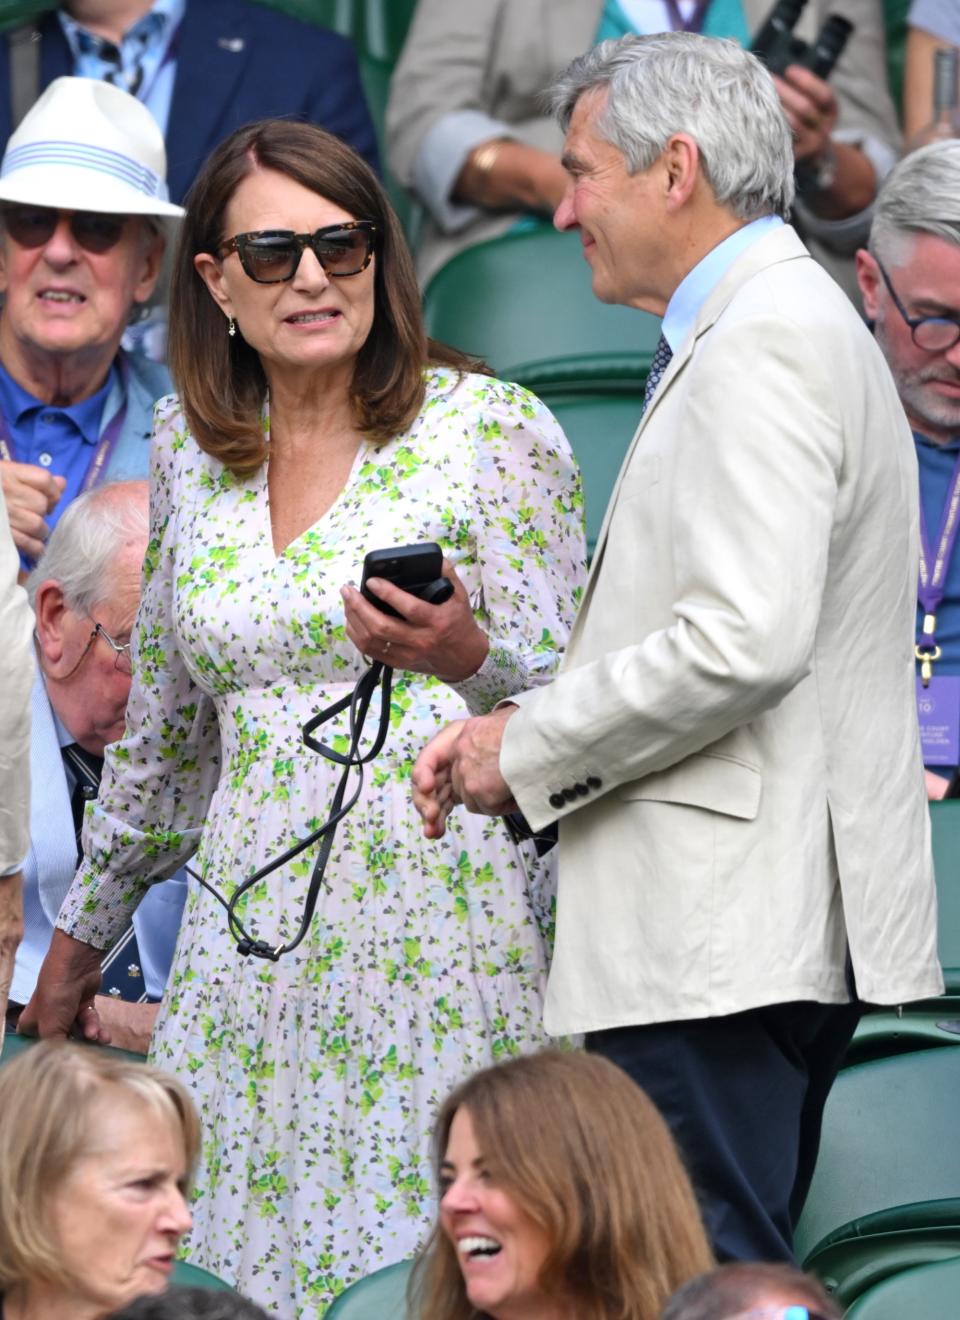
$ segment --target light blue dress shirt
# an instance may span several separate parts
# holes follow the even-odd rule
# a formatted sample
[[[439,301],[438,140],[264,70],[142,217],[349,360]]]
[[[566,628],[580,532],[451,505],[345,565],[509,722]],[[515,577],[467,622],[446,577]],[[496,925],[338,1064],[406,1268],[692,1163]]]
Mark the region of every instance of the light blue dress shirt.
[[[113,44],[86,31],[61,7],[58,15],[73,58],[75,76],[114,81],[124,90],[130,90],[139,72],[139,84],[135,95],[150,111],[165,136],[167,128],[176,74],[176,38],[185,13],[187,0],[155,0],[149,12],[130,27],[116,48],[119,52],[122,72],[120,80],[109,77],[116,72],[116,61],[104,58],[104,48]]]
[[[697,263],[679,284],[671,298],[663,318],[661,331],[675,354],[692,329],[701,306],[732,264],[754,243],[769,231],[783,225],[781,217],[770,215],[750,222],[726,238]]]

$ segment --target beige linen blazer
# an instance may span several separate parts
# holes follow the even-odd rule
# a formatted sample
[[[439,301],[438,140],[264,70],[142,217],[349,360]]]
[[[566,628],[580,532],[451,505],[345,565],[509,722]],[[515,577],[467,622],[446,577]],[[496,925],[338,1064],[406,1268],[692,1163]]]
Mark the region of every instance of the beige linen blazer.
[[[30,693],[34,676],[34,659],[32,639],[34,620],[24,589],[18,583],[19,559],[10,530],[3,496],[0,490],[0,876],[19,868],[29,847],[29,799]]]
[[[387,120],[389,163],[396,176],[409,189],[413,183],[414,164],[421,142],[439,118],[454,111],[475,109],[502,123],[504,132],[529,145],[560,155],[564,135],[548,113],[542,94],[559,72],[593,43],[603,10],[603,0],[419,0],[407,41],[392,80]],[[896,150],[900,145],[896,113],[887,89],[882,8],[878,0],[809,0],[796,27],[797,35],[812,41],[828,13],[841,13],[857,27],[831,79],[840,105],[839,132],[850,141],[868,136]],[[474,243],[504,234],[517,220],[517,213],[481,213],[457,233],[445,233],[428,218],[418,245],[418,270],[423,284],[453,255]],[[836,255],[852,252],[866,236],[854,233],[849,240],[842,225],[816,244],[816,255],[837,278],[848,264]],[[757,31],[774,0],[742,0],[748,30]]]
[[[885,362],[851,305],[787,226],[765,234],[734,263],[703,305],[687,342],[677,351],[637,431],[612,497],[585,596],[559,678],[522,698],[506,730],[500,768],[534,828],[560,815],[558,921],[545,1013],[547,1029],[559,1033],[732,1013],[768,1003],[847,1000],[843,966],[848,941],[859,994],[868,1002],[895,1003],[940,993],[935,896],[915,705],[913,644],[918,556],[917,471],[912,438]]]

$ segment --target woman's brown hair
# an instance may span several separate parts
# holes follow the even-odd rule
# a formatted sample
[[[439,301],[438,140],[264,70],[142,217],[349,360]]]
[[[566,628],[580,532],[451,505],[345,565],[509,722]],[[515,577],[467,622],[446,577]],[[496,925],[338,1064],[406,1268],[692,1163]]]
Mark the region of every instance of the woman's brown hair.
[[[437,1172],[443,1159],[453,1118],[461,1107],[468,1111],[486,1172],[546,1233],[551,1246],[540,1273],[540,1287],[579,1320],[656,1320],[667,1297],[685,1281],[711,1267],[713,1261],[690,1183],[668,1128],[650,1099],[622,1070],[601,1056],[579,1052],[550,1051],[514,1059],[475,1074],[450,1096],[440,1112],[434,1135]],[[474,1320],[478,1313],[468,1299],[455,1250],[438,1224],[414,1269],[410,1287],[411,1314],[426,1320]]]
[[[191,1098],[178,1079],[109,1049],[47,1041],[35,1044],[0,1070],[0,1257],[0,1295],[14,1286],[42,1279],[68,1285],[74,1282],[65,1271],[57,1243],[50,1230],[50,1202],[80,1159],[95,1154],[95,1115],[108,1114],[123,1102],[140,1105],[154,1112],[159,1123],[169,1123],[181,1136],[188,1175],[192,1174],[200,1148],[200,1123]]]
[[[210,156],[189,193],[173,266],[170,303],[169,363],[189,427],[199,446],[239,475],[259,468],[268,452],[260,420],[268,384],[258,355],[240,336],[228,337],[223,316],[193,265],[197,253],[218,254],[229,236],[223,230],[226,208],[241,182],[257,169],[272,169],[347,211],[356,219],[373,221],[377,228],[374,323],[356,361],[351,393],[357,426],[371,441],[382,442],[406,430],[424,404],[423,367],[431,363],[461,370],[484,370],[481,364],[426,338],[414,268],[400,224],[379,181],[366,163],[347,144],[316,126],[292,120],[264,120],[234,131]]]

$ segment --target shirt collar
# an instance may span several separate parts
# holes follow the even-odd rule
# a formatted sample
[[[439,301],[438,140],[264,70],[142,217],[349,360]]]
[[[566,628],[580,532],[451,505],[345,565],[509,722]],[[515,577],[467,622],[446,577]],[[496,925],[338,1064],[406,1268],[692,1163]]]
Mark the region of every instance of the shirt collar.
[[[960,450],[960,436],[953,437],[951,440],[944,442],[937,442],[929,438],[920,432],[914,431],[913,435],[916,442],[931,450],[955,452]]]
[[[668,304],[662,323],[662,332],[672,351],[676,353],[692,329],[701,307],[728,269],[747,248],[772,229],[782,226],[784,222],[779,216],[768,215],[746,224],[722,241],[702,258],[688,273],[677,287]]]
[[[50,411],[62,413],[73,421],[85,443],[95,445],[100,437],[104,408],[109,394],[117,382],[117,367],[113,364],[102,386],[92,395],[76,404],[65,407],[50,407]],[[32,415],[48,407],[22,387],[0,363],[0,411],[14,429],[30,419]]]
[[[154,0],[151,9],[139,19],[123,34],[122,40],[129,38],[139,38],[145,43],[166,38],[174,32],[182,21],[185,13],[187,0]],[[61,7],[57,13],[75,61],[89,46],[91,40],[99,42]]]

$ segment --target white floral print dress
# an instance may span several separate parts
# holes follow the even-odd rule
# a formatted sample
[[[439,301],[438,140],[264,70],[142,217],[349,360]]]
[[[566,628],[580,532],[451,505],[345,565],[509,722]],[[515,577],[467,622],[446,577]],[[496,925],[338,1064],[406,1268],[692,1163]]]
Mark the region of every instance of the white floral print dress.
[[[410,673],[394,676],[390,737],[368,773],[361,799],[339,829],[311,930],[299,948],[276,963],[239,957],[219,903],[192,880],[173,968],[153,1040],[152,1059],[191,1088],[203,1120],[204,1142],[187,1255],[281,1316],[318,1316],[348,1281],[415,1252],[434,1215],[428,1139],[436,1107],[458,1080],[499,1057],[544,1044],[540,1012],[552,927],[552,861],[513,843],[503,823],[455,811],[443,841],[425,841],[410,799],[410,770],[420,748],[444,724],[550,678],[569,631],[585,573],[581,493],[569,447],[551,414],[527,391],[488,378],[429,370],[425,406],[410,431],[379,447],[363,446],[344,489],[327,513],[277,557],[271,542],[266,469],[238,479],[194,443],[175,398],[158,404],[151,484],[151,534],[135,636],[135,675],[124,740],[109,750],[99,801],[87,810],[84,862],[60,916],[64,930],[103,948],[117,937],[148,882],[170,874],[200,845],[196,862],[208,882],[225,892],[325,819],[340,768],[303,747],[301,725],[353,686],[365,664],[345,635],[340,585],[358,580],[367,550],[429,539],[439,541],[464,581],[492,644],[479,674],[454,688]],[[273,945],[298,929],[312,850],[253,888],[243,911],[246,925]]]

